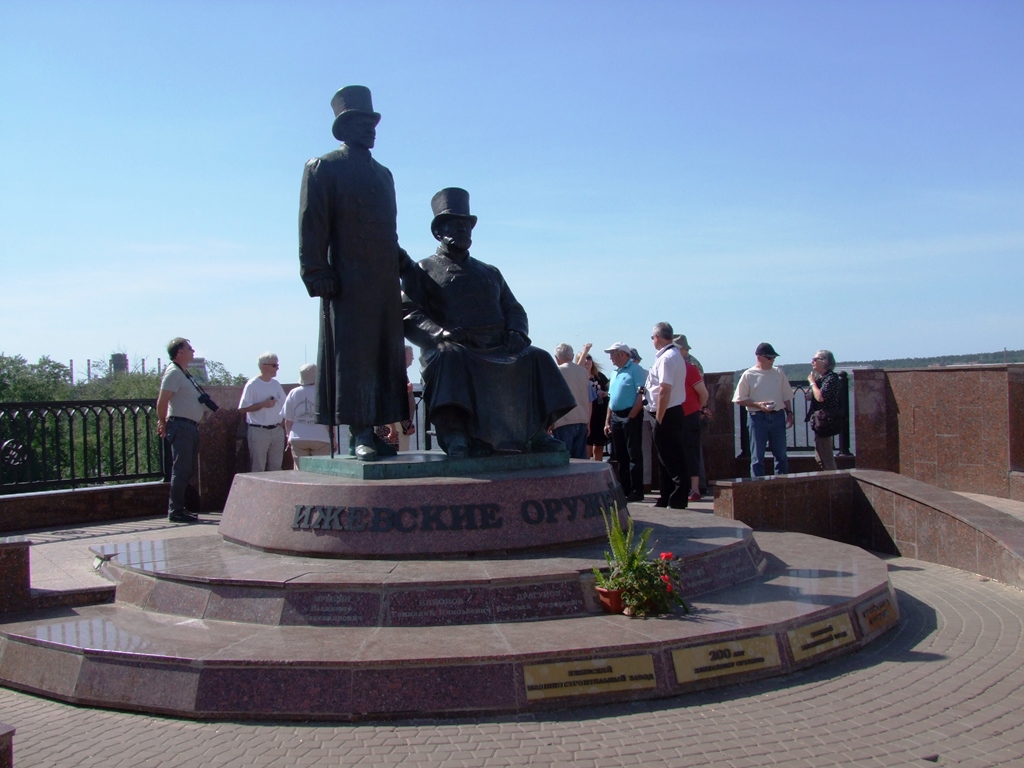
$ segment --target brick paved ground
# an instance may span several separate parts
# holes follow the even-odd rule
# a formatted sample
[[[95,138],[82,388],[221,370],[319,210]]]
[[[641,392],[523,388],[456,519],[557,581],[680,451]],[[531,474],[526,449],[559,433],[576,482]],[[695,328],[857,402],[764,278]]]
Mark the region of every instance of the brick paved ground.
[[[78,708],[0,688],[0,721],[15,725],[15,768],[90,766],[138,768],[150,766],[314,766],[386,765],[437,766],[573,765],[578,767],[631,765],[716,766],[969,766],[1024,765],[1024,671],[1021,667],[1024,614],[1024,595],[1009,587],[945,567],[899,558],[888,561],[903,616],[900,626],[858,654],[784,678],[656,702],[577,709],[536,716],[350,725],[200,723]]]

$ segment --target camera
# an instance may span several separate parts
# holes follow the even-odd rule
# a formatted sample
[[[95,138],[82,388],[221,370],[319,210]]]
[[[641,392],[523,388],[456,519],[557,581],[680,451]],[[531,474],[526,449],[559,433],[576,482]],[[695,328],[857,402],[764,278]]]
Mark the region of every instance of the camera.
[[[219,406],[214,402],[208,393],[204,392],[198,397],[198,401],[209,409],[210,411],[215,412],[219,410]]]

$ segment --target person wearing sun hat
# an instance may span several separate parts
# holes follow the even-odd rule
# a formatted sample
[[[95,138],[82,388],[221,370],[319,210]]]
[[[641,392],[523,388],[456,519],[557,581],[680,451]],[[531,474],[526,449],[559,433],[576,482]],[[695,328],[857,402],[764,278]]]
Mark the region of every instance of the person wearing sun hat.
[[[748,409],[750,430],[751,477],[765,476],[764,461],[766,448],[770,448],[774,458],[775,474],[785,474],[788,469],[788,462],[786,442],[787,430],[793,426],[793,413],[792,409],[793,391],[783,370],[773,366],[778,354],[770,343],[761,342],[755,350],[756,364],[742,373],[732,401]]]
[[[644,473],[643,434],[644,413],[642,405],[647,372],[631,359],[632,348],[620,341],[605,349],[616,369],[609,384],[609,404],[604,432],[611,439],[613,455],[618,467],[619,481],[628,502],[644,501]]]
[[[338,90],[330,102],[335,116],[331,132],[342,144],[338,149],[306,163],[301,186],[299,225],[300,274],[310,296],[321,298],[321,318],[316,399],[318,424],[348,424],[354,440],[353,453],[361,461],[376,460],[379,447],[372,425],[407,421],[409,414],[402,319],[400,276],[413,262],[398,244],[395,187],[391,172],[371,157],[380,115],[373,110],[370,90],[357,84]]]

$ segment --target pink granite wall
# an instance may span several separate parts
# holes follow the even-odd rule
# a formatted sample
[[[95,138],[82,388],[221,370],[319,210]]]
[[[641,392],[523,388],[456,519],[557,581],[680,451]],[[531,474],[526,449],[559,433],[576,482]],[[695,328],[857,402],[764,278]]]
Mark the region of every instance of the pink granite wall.
[[[29,541],[21,537],[12,537],[8,539],[0,539],[0,613],[23,610],[29,606],[30,598]]]
[[[199,502],[199,511],[204,512],[218,511],[223,509],[235,472],[247,469],[248,455],[245,438],[245,416],[236,409],[242,393],[242,386],[211,386],[206,388],[213,399],[220,407],[219,411],[207,415],[200,424],[200,443],[198,480]]]
[[[248,471],[250,465],[246,439],[245,415],[236,410],[243,388],[239,386],[212,386],[206,388],[220,408],[216,413],[209,414],[200,425],[200,449],[198,487],[199,493],[199,510],[204,513],[223,510],[235,473]],[[292,469],[292,462],[290,452],[286,450],[283,469]],[[284,384],[284,389],[288,393],[297,384]]]
[[[892,471],[944,489],[992,495],[1007,498],[1022,498],[1021,482],[1011,479],[1011,472],[1024,470],[1024,365],[893,370],[871,370],[855,372],[857,468]]]
[[[711,480],[735,477],[735,459],[736,453],[734,441],[734,407],[731,401],[733,390],[733,372],[705,373],[704,378],[709,394],[708,406],[714,415],[702,434],[702,443],[707,479]]]
[[[714,508],[716,516],[738,520],[757,530],[780,530],[800,532],[859,546],[871,551],[892,554],[928,561],[983,575],[1024,589],[1024,522],[964,496],[894,473],[861,469],[856,470],[752,479],[725,480],[716,483]]]

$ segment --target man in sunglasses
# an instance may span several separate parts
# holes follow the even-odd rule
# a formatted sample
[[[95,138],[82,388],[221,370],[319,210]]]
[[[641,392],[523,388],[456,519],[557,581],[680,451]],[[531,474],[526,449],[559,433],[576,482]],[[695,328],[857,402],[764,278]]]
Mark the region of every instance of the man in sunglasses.
[[[275,376],[279,368],[279,360],[275,353],[266,352],[258,357],[260,375],[249,380],[244,387],[238,410],[246,414],[247,428],[247,441],[250,455],[252,472],[273,471],[281,470],[285,445],[285,435],[282,425],[285,392]]]

